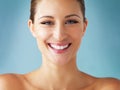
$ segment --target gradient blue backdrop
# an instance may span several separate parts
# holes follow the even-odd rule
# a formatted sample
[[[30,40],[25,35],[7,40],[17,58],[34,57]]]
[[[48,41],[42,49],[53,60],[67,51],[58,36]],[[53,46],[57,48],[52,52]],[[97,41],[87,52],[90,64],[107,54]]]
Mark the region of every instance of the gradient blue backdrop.
[[[79,69],[85,72],[94,76],[101,77],[111,77],[120,78],[120,0],[86,0],[86,16],[89,20],[89,24],[84,38],[80,49],[78,55],[78,65]],[[41,54],[40,54],[35,40],[32,36],[27,26],[27,21],[29,18],[30,0],[0,0],[0,73],[26,73],[38,68],[41,64]]]

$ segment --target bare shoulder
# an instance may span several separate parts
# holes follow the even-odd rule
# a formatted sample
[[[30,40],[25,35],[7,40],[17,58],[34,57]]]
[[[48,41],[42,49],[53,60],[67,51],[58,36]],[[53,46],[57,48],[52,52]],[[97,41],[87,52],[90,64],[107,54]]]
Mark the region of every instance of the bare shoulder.
[[[96,82],[96,88],[98,88],[94,90],[120,90],[120,80],[113,78],[100,78],[102,79],[97,79]]]
[[[5,75],[0,75],[0,90],[23,90],[23,86],[20,75],[14,74],[3,74]]]

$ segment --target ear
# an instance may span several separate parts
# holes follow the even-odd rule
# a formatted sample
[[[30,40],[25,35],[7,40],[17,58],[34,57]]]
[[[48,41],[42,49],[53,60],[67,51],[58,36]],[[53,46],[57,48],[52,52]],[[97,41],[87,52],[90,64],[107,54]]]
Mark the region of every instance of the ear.
[[[83,37],[86,31],[86,29],[88,25],[88,21],[89,20],[85,19],[83,29]]]
[[[28,22],[28,26],[33,36],[36,37],[35,30],[34,29],[34,25],[32,21],[32,20],[29,19]]]

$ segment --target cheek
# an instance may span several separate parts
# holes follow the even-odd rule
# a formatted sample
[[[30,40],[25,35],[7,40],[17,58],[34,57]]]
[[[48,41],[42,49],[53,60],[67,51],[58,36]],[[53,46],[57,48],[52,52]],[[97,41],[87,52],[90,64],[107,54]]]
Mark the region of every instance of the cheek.
[[[74,28],[74,31],[71,32],[71,34],[73,41],[74,49],[77,50],[78,50],[81,44],[82,39],[83,35],[83,31],[81,27],[77,27],[79,28]]]
[[[36,38],[38,46],[41,51],[44,51],[42,50],[46,47],[47,41],[49,37],[49,33],[48,33],[43,29],[38,29],[40,30],[37,29],[35,33],[36,34]]]
[[[39,49],[42,53],[46,51],[45,49],[46,47],[46,38],[45,34],[41,33],[39,33],[36,38],[38,47]]]
[[[49,36],[49,32],[47,32],[47,30],[43,28],[37,28],[35,32],[36,36],[37,39],[41,41],[43,41],[47,40],[47,39]]]
[[[71,35],[75,40],[79,40],[82,39],[83,33],[83,32],[82,28],[77,27],[79,28],[74,28],[72,29],[70,35],[71,33]]]

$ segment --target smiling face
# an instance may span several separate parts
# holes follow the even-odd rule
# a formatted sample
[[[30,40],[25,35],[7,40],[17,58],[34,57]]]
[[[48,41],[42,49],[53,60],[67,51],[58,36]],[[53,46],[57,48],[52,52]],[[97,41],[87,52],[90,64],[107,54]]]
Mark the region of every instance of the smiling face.
[[[38,46],[42,54],[43,62],[45,61],[49,62],[49,61],[55,64],[62,65],[66,64],[71,61],[76,59],[76,55],[80,45],[81,41],[86,29],[87,23],[87,21],[84,21],[83,15],[81,11],[79,3],[78,4],[77,0],[43,0],[39,2],[38,3],[36,9],[36,13],[35,15],[34,22],[33,24],[31,20],[29,20],[29,26],[32,33],[35,38],[36,38]]]

